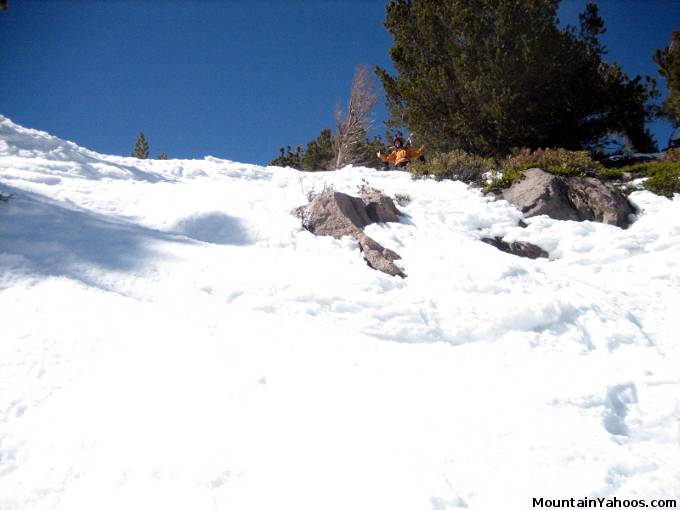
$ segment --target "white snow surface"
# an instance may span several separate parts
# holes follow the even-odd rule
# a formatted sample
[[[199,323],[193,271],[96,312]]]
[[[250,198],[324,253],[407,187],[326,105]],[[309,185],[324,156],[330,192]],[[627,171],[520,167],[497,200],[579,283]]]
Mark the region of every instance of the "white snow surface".
[[[0,191],[15,196],[0,205],[0,509],[361,509],[419,510],[532,508],[532,498],[680,498],[680,196],[670,200],[641,190],[630,195],[640,214],[627,230],[597,223],[530,218],[526,229],[517,226],[521,213],[507,202],[493,200],[459,182],[412,181],[408,174],[350,167],[334,172],[308,173],[216,159],[156,161],[99,154],[0,117]],[[306,202],[307,192],[328,187],[354,195],[362,181],[389,194],[409,195],[401,223],[370,225],[366,233],[400,254],[407,279],[388,276],[367,267],[354,240],[313,236],[289,211]],[[480,241],[485,235],[532,242],[549,251],[550,259],[530,260],[508,255]]]

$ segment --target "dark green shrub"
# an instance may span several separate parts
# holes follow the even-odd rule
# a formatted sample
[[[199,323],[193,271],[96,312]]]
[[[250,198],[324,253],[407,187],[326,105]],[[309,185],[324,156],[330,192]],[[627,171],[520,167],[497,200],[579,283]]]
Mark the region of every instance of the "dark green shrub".
[[[648,170],[654,167],[658,162],[647,162],[645,163],[639,163],[616,168],[609,168],[602,171],[602,175],[611,179],[621,179],[627,181],[633,179],[644,177],[648,175]]]
[[[522,180],[525,176],[524,171],[517,168],[507,168],[495,178],[486,184],[484,191],[485,193],[498,192],[505,188],[509,188],[513,184]]]
[[[673,198],[673,193],[680,193],[680,173],[676,172],[660,172],[647,179],[644,183],[644,187],[648,190],[656,194],[664,196],[668,198]]]
[[[552,149],[540,149],[532,150],[524,148],[515,151],[503,161],[502,166],[503,171],[514,170],[525,170],[531,168],[539,168],[547,172],[559,175],[572,176],[578,176],[601,175],[605,168],[598,162],[593,160],[586,151],[570,151],[562,148]]]
[[[601,176],[606,170],[599,162],[595,161],[584,151],[571,151],[559,148],[555,149],[539,149],[533,150],[524,148],[513,150],[512,154],[504,159],[500,166],[501,174],[485,186],[485,192],[494,192],[508,187],[524,178],[524,171],[531,168],[539,168],[550,173],[566,176]]]
[[[415,177],[431,176],[438,180],[450,179],[453,180],[459,180],[469,184],[483,185],[486,179],[485,174],[497,171],[497,163],[491,158],[487,158],[467,153],[461,150],[454,150],[454,151],[443,153],[435,153],[428,156],[427,162],[417,161],[410,165],[409,170]]]
[[[619,177],[625,181],[634,179],[647,177],[643,184],[644,188],[656,194],[672,198],[674,193],[680,193],[680,161],[656,161],[626,166],[616,169],[607,169],[606,174],[609,178],[615,171],[619,173]]]
[[[672,199],[674,193],[680,193],[680,162],[658,162],[648,164],[645,172],[649,177],[643,184],[646,189],[656,194],[664,196]]]

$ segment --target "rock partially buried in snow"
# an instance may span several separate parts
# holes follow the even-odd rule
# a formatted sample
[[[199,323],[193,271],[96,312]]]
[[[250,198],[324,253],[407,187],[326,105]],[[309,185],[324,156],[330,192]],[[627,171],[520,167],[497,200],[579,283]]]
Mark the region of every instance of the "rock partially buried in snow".
[[[390,197],[378,192],[372,192],[367,194],[362,194],[361,198],[365,204],[368,216],[372,223],[399,222],[400,214],[393,201]]]
[[[582,221],[587,220],[600,222],[625,228],[629,226],[629,217],[634,211],[627,199],[622,193],[612,186],[592,177],[565,177],[551,174],[537,168],[525,170],[525,179],[514,184],[502,193],[503,198],[517,207],[528,217],[545,214],[554,219]]]
[[[493,246],[502,251],[514,255],[533,259],[542,258],[546,258],[550,255],[546,251],[539,247],[530,243],[517,241],[511,242],[503,241],[501,237],[496,237],[494,238],[483,238],[482,241]]]
[[[355,238],[359,244],[365,259],[370,267],[393,276],[406,277],[406,274],[393,262],[402,258],[397,253],[384,247],[368,236],[364,232],[359,232]]]
[[[316,235],[327,235],[338,239],[346,235],[352,236],[358,243],[365,259],[369,266],[380,271],[393,276],[406,277],[405,273],[393,262],[401,258],[397,253],[385,248],[364,233],[362,229],[367,225],[378,222],[397,222],[399,218],[399,213],[391,198],[379,193],[372,193],[362,198],[355,197],[339,192],[327,192],[316,196],[308,205],[294,210],[293,214],[301,217],[304,228]]]
[[[630,223],[629,216],[634,213],[634,210],[624,195],[613,186],[593,177],[570,178],[570,191],[569,196],[576,209],[584,220],[598,221],[606,224],[615,225],[626,229]]]
[[[503,198],[517,207],[528,217],[545,214],[555,219],[568,220],[578,220],[578,215],[569,201],[568,194],[568,188],[564,180],[555,175],[550,174],[538,169],[530,169],[525,171],[525,178],[521,181],[514,184],[509,188],[503,191]]]
[[[316,196],[306,207],[303,212],[303,226],[311,232],[317,235],[327,235],[337,238],[347,235],[353,235],[359,230],[372,223],[367,213],[366,206],[361,198],[353,197],[343,193],[330,191]]]

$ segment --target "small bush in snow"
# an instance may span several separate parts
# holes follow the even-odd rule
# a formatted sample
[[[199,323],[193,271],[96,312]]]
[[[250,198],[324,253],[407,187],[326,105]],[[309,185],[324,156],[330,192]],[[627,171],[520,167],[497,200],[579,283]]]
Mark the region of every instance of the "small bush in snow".
[[[488,172],[495,172],[497,168],[497,164],[493,159],[467,153],[461,150],[456,150],[444,153],[434,153],[429,157],[427,162],[417,161],[410,165],[409,170],[415,178],[431,176],[438,180],[450,179],[463,181],[469,184],[475,184],[480,185],[484,184],[485,176]]]
[[[646,189],[658,195],[672,198],[674,193],[680,193],[680,162],[660,162],[656,163],[649,163],[646,168],[645,172],[649,177],[643,184]]]
[[[524,177],[523,170],[516,168],[508,168],[501,172],[497,172],[495,177],[485,184],[484,191],[486,193],[495,192],[510,187],[513,183],[521,181]]]
[[[396,201],[398,205],[403,207],[407,205],[411,202],[412,199],[411,199],[410,195],[401,193],[396,193],[394,196],[394,200]]]
[[[601,174],[604,168],[600,163],[592,159],[586,151],[572,151],[560,148],[554,149],[539,149],[533,150],[524,148],[515,151],[503,161],[502,166],[503,171],[516,170],[522,171],[531,168],[539,168],[550,173],[569,176],[585,176]]]
[[[305,194],[309,203],[317,196],[335,191],[333,184],[330,184],[324,181],[322,191],[318,191],[314,188],[308,190]]]
[[[607,177],[620,179],[626,182],[634,179],[647,178],[643,184],[644,188],[656,194],[672,198],[674,193],[680,193],[680,161],[653,161],[612,169],[608,169],[604,172]]]
[[[524,148],[514,150],[512,154],[504,159],[501,164],[501,173],[486,185],[485,192],[491,192],[510,187],[514,183],[524,179],[524,170],[532,168],[539,168],[549,173],[566,176],[603,176],[606,171],[602,164],[594,160],[584,151],[572,151],[560,148],[554,149],[530,149]]]
[[[377,193],[382,193],[382,191],[370,185],[367,180],[362,178],[361,184],[357,186],[357,191],[360,196],[371,195]]]

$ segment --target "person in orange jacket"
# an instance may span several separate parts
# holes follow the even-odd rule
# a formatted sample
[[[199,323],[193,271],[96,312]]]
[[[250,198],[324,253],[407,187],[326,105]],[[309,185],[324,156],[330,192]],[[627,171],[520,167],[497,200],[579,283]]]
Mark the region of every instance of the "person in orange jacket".
[[[389,155],[385,156],[378,150],[377,156],[379,159],[386,163],[386,165],[391,164],[397,167],[401,167],[405,166],[415,159],[422,158],[424,153],[424,147],[417,149],[410,148],[410,140],[405,144],[402,138],[397,135],[393,141],[394,149]]]

